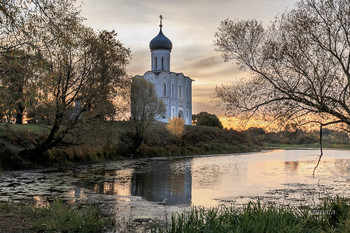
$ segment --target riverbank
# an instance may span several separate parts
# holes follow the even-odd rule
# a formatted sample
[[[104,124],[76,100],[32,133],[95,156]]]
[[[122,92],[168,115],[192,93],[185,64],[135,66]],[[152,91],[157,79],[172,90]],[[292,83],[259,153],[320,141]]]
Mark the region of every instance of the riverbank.
[[[259,146],[255,146],[247,137],[244,133],[232,130],[224,130],[212,127],[196,126],[186,126],[184,135],[179,139],[175,138],[166,131],[165,124],[156,122],[150,128],[146,134],[144,141],[136,151],[133,148],[133,143],[128,132],[130,131],[130,126],[128,122],[109,122],[107,125],[98,129],[94,128],[83,128],[74,131],[64,139],[61,144],[45,152],[37,157],[35,167],[60,167],[74,163],[86,163],[142,157],[165,157],[189,155],[210,154],[221,154],[256,151],[259,150]],[[34,167],[34,164],[20,156],[19,152],[27,148],[33,148],[43,142],[51,129],[47,126],[33,124],[23,125],[15,125],[0,123],[0,164],[2,168],[9,169],[26,169]]]
[[[82,126],[78,129],[73,130],[59,145],[37,156],[35,164],[18,155],[22,150],[35,147],[44,141],[50,131],[50,126],[34,124],[19,125],[0,123],[0,168],[7,169],[30,169],[34,167],[62,167],[76,163],[92,163],[134,158],[165,157],[193,155],[220,154],[250,152],[271,149],[319,148],[319,132],[308,132],[298,131],[266,132],[262,129],[254,128],[244,131],[239,131],[200,126],[185,126],[185,131],[181,138],[174,138],[166,129],[164,123],[156,122],[149,128],[140,147],[135,150],[133,146],[133,141],[130,135],[131,127],[130,123],[126,121],[110,122],[97,126]],[[324,148],[350,149],[349,136],[343,132],[324,131]]]
[[[295,207],[289,206],[265,205],[258,202],[249,202],[238,208],[233,206],[223,205],[213,208],[193,207],[189,209],[170,213],[163,213],[161,218],[153,219],[146,216],[140,216],[123,228],[119,227],[126,223],[120,222],[115,222],[115,219],[110,216],[103,215],[101,210],[93,206],[78,206],[69,205],[56,201],[49,206],[40,208],[32,205],[28,205],[24,206],[20,204],[0,203],[0,232],[29,232],[113,232],[116,230],[119,232],[147,232],[170,233],[197,233],[214,232],[218,233],[235,232],[340,232],[348,232],[350,229],[350,203],[348,199],[336,197],[338,198],[324,200],[323,204],[315,208],[305,206]]]
[[[323,204],[315,209],[312,209],[307,206],[296,207],[269,205],[263,205],[258,202],[254,203],[250,202],[238,209],[231,206],[222,206],[209,209],[193,207],[191,210],[173,215],[170,221],[166,224],[161,224],[153,229],[153,232],[166,233],[197,233],[214,232],[218,233],[235,232],[349,232],[350,228],[350,204],[348,200],[341,198],[337,198],[332,200],[325,200]]]
[[[241,207],[251,201],[255,202],[259,200],[267,205],[272,203],[276,204],[294,206],[306,205],[314,207],[319,205],[318,200],[328,197],[333,197],[340,193],[346,196],[349,192],[347,167],[348,163],[348,151],[325,150],[325,155],[316,173],[316,177],[312,178],[312,171],[316,161],[314,159],[318,154],[318,150],[277,150],[254,153],[245,153],[238,155],[186,157],[182,158],[149,158],[81,165],[75,165],[61,169],[43,169],[27,171],[3,171],[0,178],[0,196],[3,201],[34,203],[38,205],[57,199],[62,200],[68,204],[73,204],[72,209],[81,204],[97,206],[106,215],[114,216],[117,229],[121,232],[134,232],[143,227],[149,229],[155,222],[164,224],[166,213],[170,221],[170,214],[175,212],[182,213],[189,210],[189,206],[205,206],[209,208],[221,205]]]
[[[22,232],[101,232],[108,229],[113,229],[114,223],[112,216],[104,216],[99,209],[95,206],[90,205],[86,206],[81,206],[67,205],[60,201],[55,201],[46,206],[37,206],[29,204],[20,203],[16,204],[7,202],[8,203],[0,203],[0,232],[9,232],[13,233]]]

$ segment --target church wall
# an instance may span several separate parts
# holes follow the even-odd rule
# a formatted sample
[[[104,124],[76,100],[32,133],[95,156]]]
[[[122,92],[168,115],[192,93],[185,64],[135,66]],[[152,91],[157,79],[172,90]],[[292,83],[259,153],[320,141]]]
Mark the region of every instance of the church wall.
[[[165,71],[158,74],[158,75],[151,71],[147,71],[143,77],[147,80],[151,82],[155,85],[156,92],[158,97],[162,99],[165,104],[166,108],[166,113],[163,117],[156,119],[162,122],[168,122],[168,118],[178,117],[179,113],[185,120],[185,124],[190,125],[192,124],[192,105],[191,107],[192,99],[192,87],[191,85],[192,81],[189,77],[185,77],[182,73],[178,74],[171,72],[167,72]],[[164,83],[166,86],[166,95],[164,95]]]
[[[163,70],[170,71],[170,51],[164,50],[155,50],[151,52],[151,67],[152,71],[159,71]],[[162,63],[162,59],[163,57],[163,61]],[[163,62],[163,66],[162,64]]]

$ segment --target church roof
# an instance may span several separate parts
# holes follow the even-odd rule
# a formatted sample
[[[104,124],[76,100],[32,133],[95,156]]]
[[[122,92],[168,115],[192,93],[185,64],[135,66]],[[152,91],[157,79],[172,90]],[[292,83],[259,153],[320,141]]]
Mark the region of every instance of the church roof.
[[[151,51],[156,50],[167,50],[171,51],[172,49],[172,42],[164,35],[162,31],[162,27],[160,27],[160,30],[157,36],[153,38],[150,42],[149,46]]]
[[[164,71],[150,71],[144,72],[146,73],[142,76],[141,77],[145,76],[148,73],[152,73],[156,76],[158,76],[162,73],[166,73],[170,75],[172,75],[172,74],[176,76],[176,77],[183,76],[186,80],[186,78],[192,81],[196,81],[193,79],[192,80],[189,76],[185,76],[183,73],[179,73],[167,71],[162,70]]]

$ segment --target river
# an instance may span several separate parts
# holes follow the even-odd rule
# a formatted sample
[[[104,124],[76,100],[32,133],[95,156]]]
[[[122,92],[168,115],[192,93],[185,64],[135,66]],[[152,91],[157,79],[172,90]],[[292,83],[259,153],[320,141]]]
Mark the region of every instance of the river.
[[[18,202],[29,201],[39,205],[45,205],[48,201],[56,198],[72,203],[97,203],[115,215],[120,223],[131,222],[138,218],[148,217],[160,220],[164,214],[183,210],[192,205],[196,206],[213,207],[221,204],[240,205],[252,200],[260,200],[265,203],[274,203],[294,205],[317,205],[322,197],[338,195],[350,196],[350,150],[324,150],[324,156],[313,178],[312,173],[318,158],[319,150],[309,150],[277,150],[253,153],[174,158],[163,158],[128,160],[88,165],[71,166],[64,169],[49,169],[25,171],[3,171],[0,176],[0,201],[9,201]]]

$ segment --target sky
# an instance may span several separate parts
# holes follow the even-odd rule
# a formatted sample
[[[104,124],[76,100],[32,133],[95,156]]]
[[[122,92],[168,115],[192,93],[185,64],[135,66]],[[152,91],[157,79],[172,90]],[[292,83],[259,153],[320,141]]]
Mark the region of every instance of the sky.
[[[149,42],[159,33],[159,15],[163,15],[163,33],[172,41],[173,47],[171,54],[171,60],[170,71],[174,72],[183,73],[194,80],[192,88],[192,109],[193,115],[202,111],[216,114],[220,117],[224,116],[224,111],[213,102],[213,95],[216,85],[229,84],[248,75],[241,70],[233,63],[225,63],[220,53],[215,51],[214,40],[214,35],[223,19],[256,19],[263,23],[266,28],[277,15],[293,8],[297,0],[97,0],[85,0],[82,5],[82,16],[86,19],[84,24],[98,30],[115,30],[118,34],[117,38],[127,47],[131,49],[132,59],[127,69],[129,76],[142,75],[150,69],[151,55],[149,48]]]

